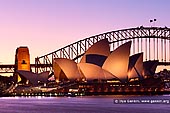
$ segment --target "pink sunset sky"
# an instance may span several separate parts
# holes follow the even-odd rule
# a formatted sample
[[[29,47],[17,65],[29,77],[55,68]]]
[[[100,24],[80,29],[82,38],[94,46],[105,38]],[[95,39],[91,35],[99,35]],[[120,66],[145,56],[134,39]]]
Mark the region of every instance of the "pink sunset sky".
[[[154,26],[165,26],[170,27],[170,14],[169,16],[170,6],[169,8],[170,0],[0,0],[0,37],[1,41],[0,48],[1,55],[0,56],[0,60],[1,64],[14,64],[15,55],[15,51],[17,47],[22,46],[28,46],[30,51],[31,63],[34,63],[34,57],[41,56],[54,51],[60,48],[77,41],[91,36],[110,31],[121,29],[142,26],[151,26],[149,20],[156,18],[157,20]]]

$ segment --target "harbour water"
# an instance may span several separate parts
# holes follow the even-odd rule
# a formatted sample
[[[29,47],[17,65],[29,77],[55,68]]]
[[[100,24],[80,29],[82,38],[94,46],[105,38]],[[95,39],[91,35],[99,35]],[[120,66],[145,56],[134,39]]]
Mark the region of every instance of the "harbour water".
[[[1,97],[0,100],[0,113],[128,113],[157,113],[169,113],[170,109],[170,95],[149,96],[136,96],[138,95],[132,96],[117,95],[114,95],[110,96],[94,96],[64,97]]]

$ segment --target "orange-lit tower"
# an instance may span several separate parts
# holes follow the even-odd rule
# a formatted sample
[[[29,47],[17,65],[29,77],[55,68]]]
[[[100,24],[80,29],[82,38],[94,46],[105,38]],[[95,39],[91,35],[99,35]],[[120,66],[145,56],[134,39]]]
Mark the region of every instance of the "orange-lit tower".
[[[30,56],[28,47],[19,47],[16,49],[15,60],[15,66],[16,64],[15,70],[21,70],[30,71]],[[19,78],[21,77],[17,75],[19,74],[15,74],[15,78],[16,82],[20,82],[21,80],[24,81],[25,81],[24,78]]]

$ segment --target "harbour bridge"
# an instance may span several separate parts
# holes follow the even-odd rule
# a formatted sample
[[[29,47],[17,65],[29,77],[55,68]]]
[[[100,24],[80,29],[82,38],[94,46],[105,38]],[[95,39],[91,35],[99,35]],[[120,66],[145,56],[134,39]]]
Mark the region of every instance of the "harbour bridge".
[[[141,27],[134,28],[124,29],[113,31],[108,32],[100,34],[83,39],[68,45],[55,51],[39,57],[35,58],[35,64],[31,64],[31,68],[34,68],[35,73],[39,73],[45,71],[53,71],[52,68],[52,63],[54,58],[66,58],[76,61],[74,62],[79,62],[81,57],[82,57],[86,50],[95,43],[103,39],[107,38],[110,44],[110,47],[111,51],[112,51],[122,44],[129,41],[132,41],[131,51],[131,55],[142,52],[144,53],[144,61],[155,60],[159,60],[159,65],[170,65],[170,28],[164,27],[147,27],[139,26]],[[14,72],[13,70],[15,67],[15,65],[0,65],[0,72]]]

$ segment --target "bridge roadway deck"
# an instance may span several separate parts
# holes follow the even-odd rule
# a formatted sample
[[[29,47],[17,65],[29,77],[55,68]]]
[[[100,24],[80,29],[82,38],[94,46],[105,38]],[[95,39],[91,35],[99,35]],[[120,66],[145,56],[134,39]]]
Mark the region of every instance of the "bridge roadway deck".
[[[0,67],[0,73],[13,73],[16,65],[14,64],[1,64]],[[41,68],[52,67],[52,64],[30,64],[31,68]],[[159,62],[158,66],[159,65],[162,66],[160,65],[165,66],[170,66],[170,62]]]
[[[16,65],[14,64],[1,64],[0,67],[0,73],[13,73]],[[39,68],[52,67],[52,64],[30,64],[31,68]]]
[[[53,65],[49,64],[30,64],[31,68],[38,67],[42,67],[40,68],[47,67],[51,67]],[[15,68],[16,65],[14,64],[2,64],[1,63],[0,68]]]
[[[48,67],[52,67],[52,64],[30,64],[31,68],[35,68],[35,67],[39,68],[42,67],[40,68]],[[15,64],[2,64],[1,63],[0,68],[15,68]],[[170,65],[170,62],[159,62],[158,66],[159,65]]]

